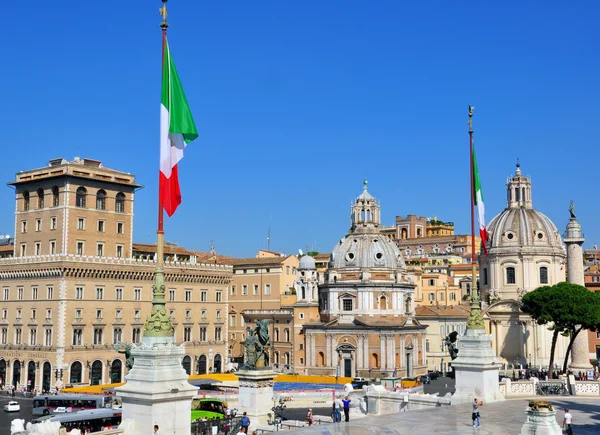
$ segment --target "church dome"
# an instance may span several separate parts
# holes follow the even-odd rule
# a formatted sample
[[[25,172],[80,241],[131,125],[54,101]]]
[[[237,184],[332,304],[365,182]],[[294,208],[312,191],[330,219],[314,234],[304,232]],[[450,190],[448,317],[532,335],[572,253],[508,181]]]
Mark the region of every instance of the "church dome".
[[[365,180],[362,193],[356,198],[351,210],[351,227],[349,233],[332,249],[329,268],[387,268],[396,269],[405,267],[400,251],[395,243],[380,233],[380,206],[372,195],[367,191],[367,180]]]
[[[507,207],[489,223],[488,228],[489,239],[488,244],[488,251],[498,248],[508,248],[512,250],[516,248],[552,248],[556,250],[564,251],[563,243],[558,230],[554,223],[546,216],[533,208],[531,196],[531,179],[521,174],[520,165],[517,165],[516,174],[507,181]]]
[[[299,266],[299,270],[309,270],[316,269],[316,267],[314,259],[309,255],[305,255],[300,258]]]

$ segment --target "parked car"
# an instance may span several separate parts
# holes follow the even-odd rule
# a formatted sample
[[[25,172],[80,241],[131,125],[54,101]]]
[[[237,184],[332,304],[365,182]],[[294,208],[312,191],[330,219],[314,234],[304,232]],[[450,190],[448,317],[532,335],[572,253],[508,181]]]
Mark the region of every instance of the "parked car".
[[[421,375],[419,379],[423,384],[429,384],[431,382],[431,378],[427,375]]]
[[[369,385],[369,380],[363,377],[354,377],[351,383],[354,389],[360,389],[364,386]]]
[[[18,402],[14,401],[10,401],[5,405],[4,406],[4,411],[7,412],[16,412],[20,411],[20,406]]]
[[[430,371],[432,372],[428,372],[427,376],[429,376],[430,380],[434,380],[439,378],[440,376],[440,372],[436,371]]]

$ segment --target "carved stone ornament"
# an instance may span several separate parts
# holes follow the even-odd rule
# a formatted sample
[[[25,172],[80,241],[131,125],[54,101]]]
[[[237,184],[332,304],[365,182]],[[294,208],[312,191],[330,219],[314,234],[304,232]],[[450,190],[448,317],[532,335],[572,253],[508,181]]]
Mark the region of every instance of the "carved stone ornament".
[[[241,381],[240,379],[239,383],[239,387],[254,388],[262,388],[273,387],[274,383],[271,379],[271,381],[259,381],[255,382],[251,381]]]

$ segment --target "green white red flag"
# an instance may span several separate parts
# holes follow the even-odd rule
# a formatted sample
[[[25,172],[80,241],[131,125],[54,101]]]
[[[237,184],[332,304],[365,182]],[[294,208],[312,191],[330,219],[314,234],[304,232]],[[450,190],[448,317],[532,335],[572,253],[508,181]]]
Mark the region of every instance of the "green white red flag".
[[[475,149],[473,145],[472,158],[473,169],[472,174],[473,174],[474,204],[477,208],[479,226],[481,241],[485,253],[487,256],[487,241],[489,237],[485,221],[485,212],[484,201],[479,177]]]
[[[168,43],[165,35],[164,39],[161,104],[160,113],[160,174],[159,193],[160,203],[170,217],[182,201],[178,178],[178,162],[183,158],[185,146],[198,137],[197,130],[179,79],[175,66],[170,54]]]

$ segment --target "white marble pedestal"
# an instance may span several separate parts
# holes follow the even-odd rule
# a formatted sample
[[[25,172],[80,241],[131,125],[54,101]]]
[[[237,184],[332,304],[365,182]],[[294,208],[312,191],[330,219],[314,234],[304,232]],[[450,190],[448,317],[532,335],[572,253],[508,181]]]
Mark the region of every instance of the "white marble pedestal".
[[[278,374],[270,369],[256,369],[254,370],[241,370],[236,373],[239,379],[239,409],[238,416],[246,412],[251,421],[250,429],[249,433],[256,428],[256,424],[267,424],[269,412],[274,417],[274,412],[270,410],[273,406],[273,380]]]
[[[499,390],[499,366],[492,348],[492,335],[487,335],[485,330],[467,330],[465,335],[460,338],[458,357],[452,363],[455,375],[455,385],[456,391],[452,397],[452,404],[467,403],[472,403],[475,398],[487,403],[505,399]]]
[[[528,407],[525,412],[526,416],[526,420],[521,430],[521,435],[562,435],[562,430],[556,421],[556,411],[550,411],[549,409],[543,408],[536,411]]]
[[[144,336],[140,345],[133,345],[131,352],[134,359],[134,365],[127,375],[125,385],[116,389],[117,395],[122,398],[123,420],[131,419],[135,421],[135,435],[147,435],[153,433],[153,425],[158,424],[160,435],[189,435],[191,426],[191,402],[198,389],[188,382],[188,376],[181,363],[185,350],[184,345],[176,346],[173,337],[148,337]]]

